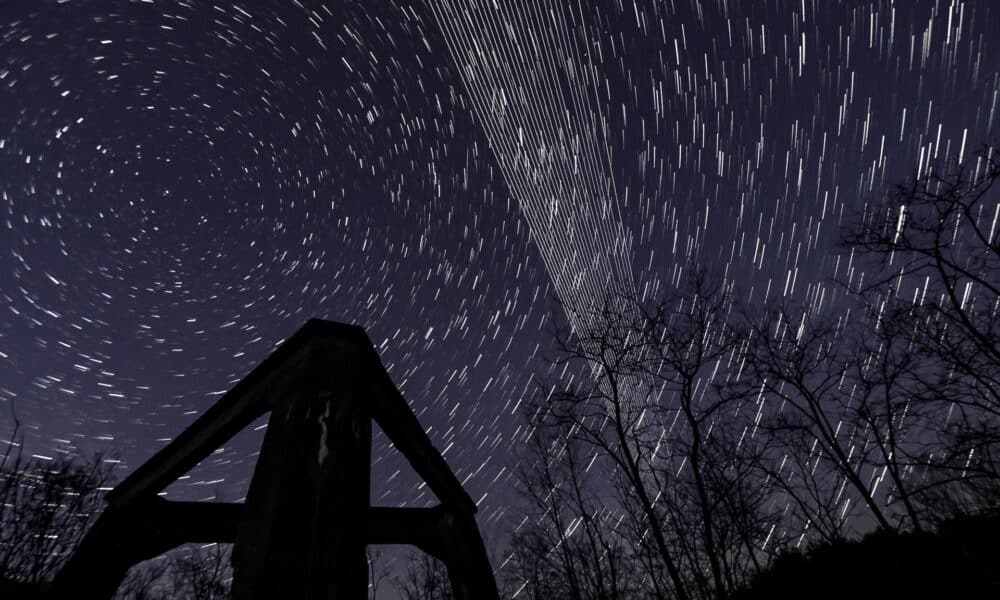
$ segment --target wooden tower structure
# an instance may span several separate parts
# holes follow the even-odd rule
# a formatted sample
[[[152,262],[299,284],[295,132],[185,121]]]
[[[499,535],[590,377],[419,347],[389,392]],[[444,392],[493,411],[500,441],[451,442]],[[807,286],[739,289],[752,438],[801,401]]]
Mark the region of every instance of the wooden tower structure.
[[[110,492],[107,507],[48,590],[51,598],[111,598],[130,567],[187,542],[233,543],[233,595],[236,600],[290,599],[357,600],[368,598],[366,544],[410,544],[445,562],[457,600],[497,600],[496,583],[474,518],[477,508],[423,430],[390,378],[362,327],[312,319],[180,434]],[[163,499],[159,493],[240,431],[270,411],[268,426],[245,503],[176,502]],[[434,509],[374,507],[370,505],[371,420],[378,424],[441,502]]]

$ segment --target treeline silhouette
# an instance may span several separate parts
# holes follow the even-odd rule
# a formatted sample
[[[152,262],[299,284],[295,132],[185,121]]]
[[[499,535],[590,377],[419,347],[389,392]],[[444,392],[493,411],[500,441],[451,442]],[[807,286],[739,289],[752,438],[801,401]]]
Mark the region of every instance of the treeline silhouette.
[[[1000,544],[1000,517],[986,515],[953,518],[941,524],[934,533],[913,531],[905,532],[878,530],[867,535],[860,541],[840,541],[815,545],[806,552],[790,551],[776,557],[769,569],[754,576],[749,587],[736,593],[732,600],[796,600],[805,596],[817,600],[840,600],[847,598],[862,600],[882,600],[888,598],[923,599],[996,597],[1000,586]]]
[[[914,177],[882,201],[870,203],[843,231],[833,281],[811,287],[795,301],[776,284],[752,294],[706,269],[690,265],[674,273],[670,290],[640,296],[612,291],[600,308],[566,306],[586,327],[555,332],[556,351],[533,396],[524,403],[526,426],[518,429],[520,501],[512,508],[514,530],[494,553],[505,596],[536,600],[789,598],[999,596],[997,535],[1000,515],[1000,258],[1000,155],[987,147],[964,164]],[[0,581],[24,595],[51,577],[97,514],[109,476],[100,457],[82,464],[63,461],[23,464],[15,443],[0,470]],[[216,547],[134,569],[119,597],[226,597],[228,574],[226,552]],[[395,585],[398,594],[412,600],[450,597],[442,566],[429,558],[417,561]],[[373,581],[388,576],[372,567]]]

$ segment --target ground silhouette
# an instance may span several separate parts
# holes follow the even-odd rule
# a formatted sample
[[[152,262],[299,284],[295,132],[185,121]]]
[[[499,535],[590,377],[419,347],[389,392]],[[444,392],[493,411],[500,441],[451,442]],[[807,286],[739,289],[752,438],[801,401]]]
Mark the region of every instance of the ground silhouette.
[[[876,531],[859,540],[820,544],[803,553],[787,553],[776,559],[772,567],[756,576],[748,588],[733,595],[731,600],[775,600],[807,598],[817,600],[850,598],[856,600],[882,600],[894,598],[913,600],[952,598],[1000,598],[1000,514],[956,518],[941,524],[935,532],[907,533]]]

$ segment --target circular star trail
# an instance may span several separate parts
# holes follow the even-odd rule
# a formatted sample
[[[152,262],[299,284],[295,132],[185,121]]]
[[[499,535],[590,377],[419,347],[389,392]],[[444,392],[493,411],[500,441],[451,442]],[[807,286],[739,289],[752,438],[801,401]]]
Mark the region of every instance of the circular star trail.
[[[363,324],[401,390],[480,508],[487,528],[503,529],[523,427],[520,406],[536,390],[531,378],[547,368],[554,300],[594,307],[611,285],[647,295],[675,286],[689,263],[708,266],[742,286],[750,303],[795,298],[817,312],[838,310],[833,276],[860,277],[833,246],[839,227],[906,175],[964,158],[997,135],[1000,118],[1000,10],[987,0],[726,2],[697,0],[605,2],[331,2],[276,0],[239,4],[160,0],[97,2],[5,2],[0,15],[0,425],[22,421],[30,451],[40,456],[114,449],[123,474],[149,457],[311,317]],[[244,492],[262,432],[260,426],[238,437],[169,490],[170,497],[239,499]],[[378,439],[374,502],[425,505],[433,499]]]

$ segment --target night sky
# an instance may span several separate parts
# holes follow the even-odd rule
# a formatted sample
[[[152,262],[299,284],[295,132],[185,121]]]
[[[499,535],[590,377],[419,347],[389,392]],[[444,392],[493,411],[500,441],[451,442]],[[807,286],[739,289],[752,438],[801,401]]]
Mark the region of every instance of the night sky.
[[[551,353],[554,300],[595,307],[609,285],[647,295],[673,288],[688,262],[709,267],[740,284],[749,303],[770,304],[789,298],[833,315],[842,292],[831,279],[860,277],[834,244],[841,225],[909,174],[967,157],[1000,132],[1000,5],[991,0],[814,1],[686,0],[639,1],[511,0],[343,1],[274,0],[236,3],[189,0],[4,0],[0,5],[0,438],[9,437],[15,409],[30,453],[43,457],[114,450],[123,476],[165,444],[308,319],[318,317],[364,325],[394,380],[479,506],[486,535],[503,530],[525,427],[521,409]],[[240,500],[244,494],[263,428],[244,432],[169,490],[169,498]],[[374,502],[426,506],[433,498],[377,438]]]

